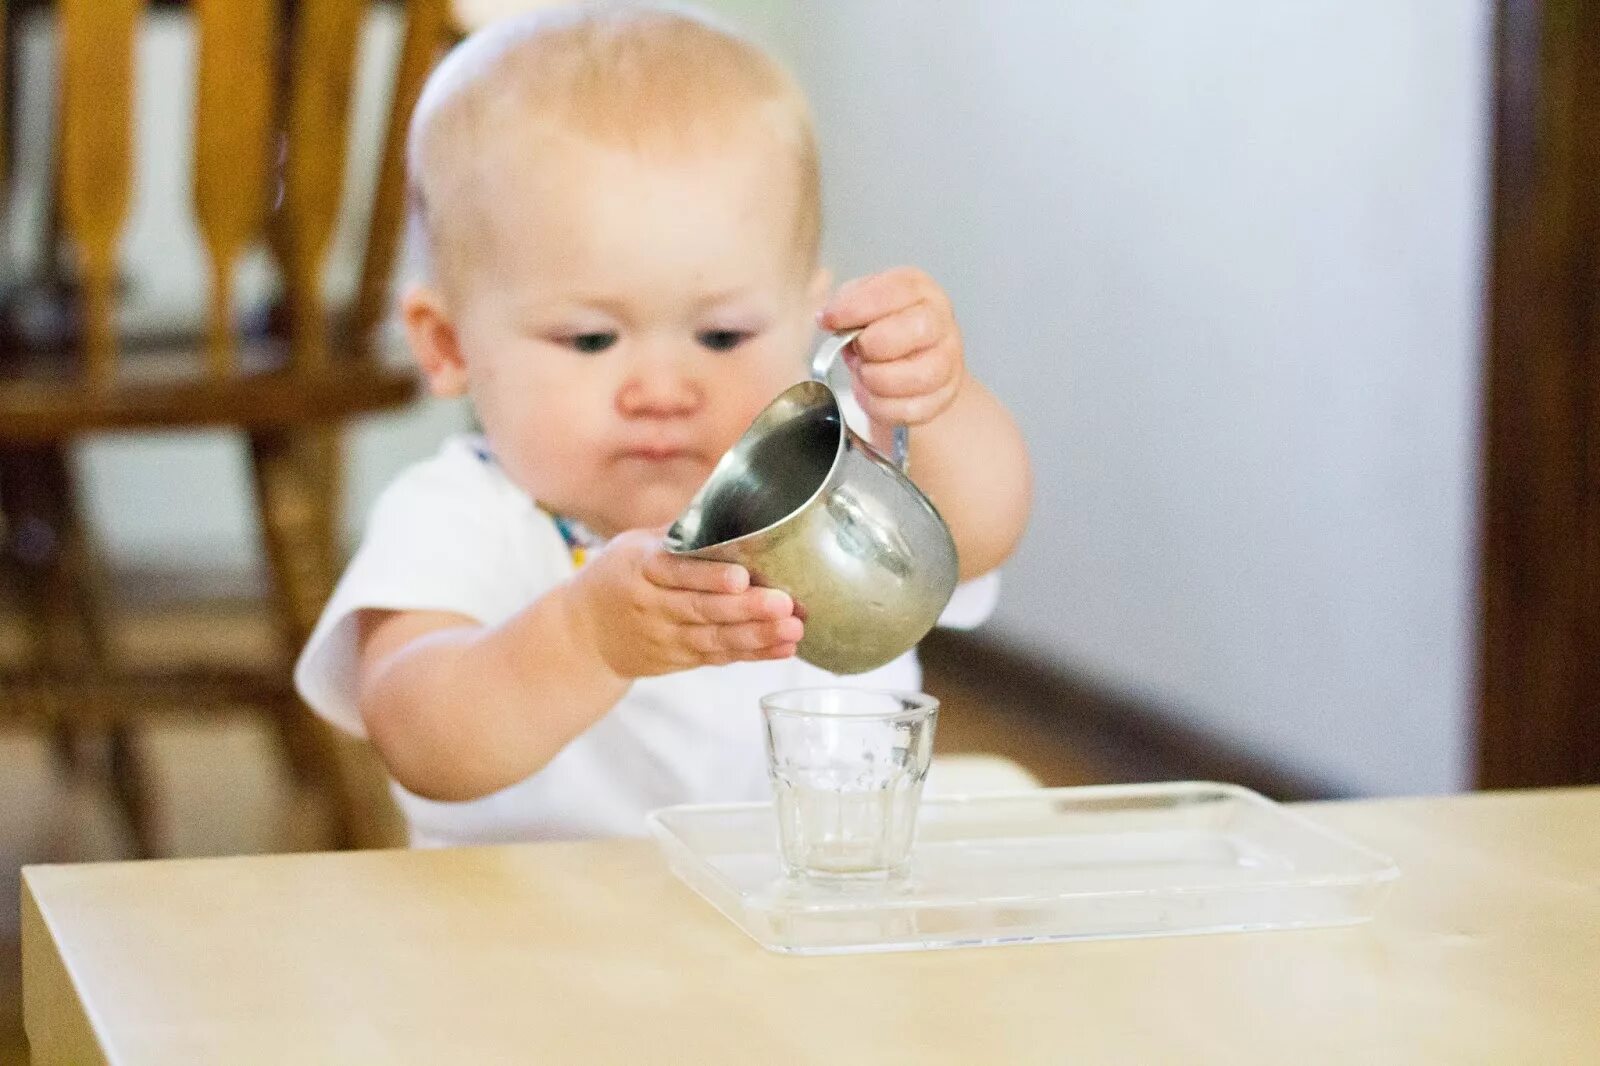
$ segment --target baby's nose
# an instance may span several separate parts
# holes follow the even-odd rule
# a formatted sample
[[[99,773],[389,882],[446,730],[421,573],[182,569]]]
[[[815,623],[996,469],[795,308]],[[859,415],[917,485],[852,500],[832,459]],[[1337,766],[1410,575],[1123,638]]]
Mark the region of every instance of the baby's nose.
[[[704,396],[703,382],[678,360],[669,357],[642,359],[632,368],[617,394],[618,409],[624,414],[633,417],[666,417],[687,415],[699,408]]]

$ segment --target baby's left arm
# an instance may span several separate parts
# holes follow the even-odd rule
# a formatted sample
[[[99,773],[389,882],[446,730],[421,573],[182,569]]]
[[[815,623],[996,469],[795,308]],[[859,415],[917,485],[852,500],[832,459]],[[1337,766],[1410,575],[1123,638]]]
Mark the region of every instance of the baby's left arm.
[[[997,568],[1013,550],[1022,533],[1031,501],[1031,470],[1026,447],[1011,415],[993,394],[967,372],[960,332],[947,295],[927,274],[913,268],[901,268],[846,283],[818,316],[823,329],[862,331],[846,351],[859,402],[873,422],[875,439],[884,441],[888,427],[901,424],[912,427],[910,465],[913,480],[931,498],[950,527],[958,548],[963,581]]]

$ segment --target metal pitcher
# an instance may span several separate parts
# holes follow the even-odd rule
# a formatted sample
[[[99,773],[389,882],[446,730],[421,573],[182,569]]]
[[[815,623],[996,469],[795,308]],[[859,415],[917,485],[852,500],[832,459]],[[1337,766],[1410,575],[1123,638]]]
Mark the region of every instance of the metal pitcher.
[[[931,629],[953,593],[958,579],[957,551],[949,530],[934,506],[905,473],[906,428],[896,427],[895,462],[885,457],[847,426],[838,397],[824,380],[836,356],[855,334],[831,336],[813,359],[813,379],[790,387],[768,406],[720,461],[665,539],[669,551],[746,566],[754,583],[790,593],[806,626],[797,653],[805,661],[838,674],[861,673],[885,664],[914,647]]]

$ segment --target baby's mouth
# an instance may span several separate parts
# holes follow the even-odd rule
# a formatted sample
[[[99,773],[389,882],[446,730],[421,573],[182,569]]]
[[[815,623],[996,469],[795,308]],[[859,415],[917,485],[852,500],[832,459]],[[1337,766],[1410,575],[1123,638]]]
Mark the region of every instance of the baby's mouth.
[[[625,448],[617,453],[619,460],[652,464],[671,464],[687,462],[702,462],[702,457],[698,451],[688,447],[665,445],[644,445]]]

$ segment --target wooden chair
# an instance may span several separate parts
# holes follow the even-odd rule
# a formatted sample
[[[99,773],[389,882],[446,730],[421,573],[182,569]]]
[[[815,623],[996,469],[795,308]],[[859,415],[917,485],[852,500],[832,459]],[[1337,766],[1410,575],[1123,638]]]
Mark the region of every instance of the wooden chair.
[[[103,736],[107,770],[141,854],[156,850],[133,728],[146,714],[253,703],[271,711],[298,779],[332,784],[337,842],[357,845],[370,822],[337,741],[293,698],[287,665],[310,632],[336,577],[337,434],[342,420],[407,403],[416,392],[413,375],[384,366],[370,340],[384,317],[403,214],[403,145],[409,112],[448,32],[446,0],[403,0],[405,24],[358,290],[350,306],[328,307],[321,284],[343,192],[349,107],[359,34],[370,0],[237,0],[194,0],[197,47],[193,210],[211,265],[208,324],[189,344],[137,342],[116,330],[118,246],[130,197],[135,39],[145,0],[59,0],[58,205],[62,233],[74,267],[74,327],[64,343],[26,345],[13,338],[0,349],[0,561],[24,608],[31,637],[28,665],[0,676],[0,722],[10,718],[54,733],[70,766],[83,736]],[[269,564],[283,665],[267,675],[237,669],[153,671],[119,665],[106,650],[92,550],[74,499],[68,448],[100,431],[236,428],[248,441],[257,514]],[[264,241],[279,265],[283,289],[269,328],[248,334],[236,324],[233,277],[242,254]]]

